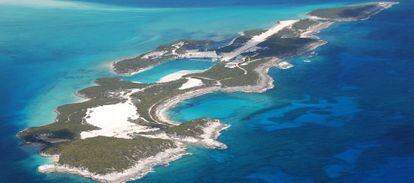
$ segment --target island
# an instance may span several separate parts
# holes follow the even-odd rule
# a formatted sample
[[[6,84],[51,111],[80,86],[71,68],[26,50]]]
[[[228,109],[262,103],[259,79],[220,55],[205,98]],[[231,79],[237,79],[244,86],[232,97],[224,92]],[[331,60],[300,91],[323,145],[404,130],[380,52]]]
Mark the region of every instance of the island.
[[[180,102],[187,99],[213,92],[263,92],[273,87],[273,80],[268,74],[268,70],[273,67],[287,69],[293,66],[288,60],[292,57],[310,52],[327,43],[315,35],[336,22],[364,20],[396,4],[396,2],[378,2],[366,4],[314,10],[307,17],[299,20],[277,21],[271,28],[246,31],[229,41],[195,40],[180,40],[164,45],[134,58],[121,60],[113,63],[112,70],[121,76],[130,76],[157,66],[163,63],[182,58],[200,58],[209,59],[216,64],[207,70],[196,72],[178,72],[173,76],[155,83],[140,83],[123,80],[119,78],[99,78],[95,81],[96,85],[80,90],[77,94],[87,100],[80,102],[63,105],[56,109],[57,116],[54,122],[44,126],[28,128],[16,134],[24,143],[41,145],[40,155],[54,159],[51,164],[39,166],[38,170],[43,173],[58,172],[76,174],[101,182],[123,182],[140,178],[150,172],[154,166],[165,165],[187,154],[187,146],[191,144],[209,148],[226,149],[226,145],[218,140],[219,134],[229,126],[216,119],[206,117],[184,122],[176,122],[169,118],[167,111]]]

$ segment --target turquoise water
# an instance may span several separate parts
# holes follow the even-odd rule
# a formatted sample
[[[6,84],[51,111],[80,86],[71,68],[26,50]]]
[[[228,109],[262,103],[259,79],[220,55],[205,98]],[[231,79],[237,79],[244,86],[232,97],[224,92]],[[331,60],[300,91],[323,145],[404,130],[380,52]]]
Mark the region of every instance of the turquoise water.
[[[208,69],[214,65],[215,64],[214,62],[210,60],[196,59],[179,59],[177,60],[169,61],[162,64],[158,66],[140,73],[129,77],[124,77],[124,79],[137,82],[150,83],[158,82],[163,77],[176,72],[184,70],[195,71],[200,71]]]
[[[330,43],[319,49],[319,55],[309,63],[304,63],[300,57],[293,60],[295,67],[288,70],[271,69],[270,73],[276,80],[276,88],[262,94],[226,93],[211,94],[185,101],[169,113],[173,118],[182,121],[203,117],[215,117],[232,126],[219,139],[230,147],[226,150],[209,150],[198,147],[190,147],[191,155],[172,163],[167,167],[156,167],[155,172],[136,182],[413,182],[414,178],[411,174],[414,170],[413,125],[414,113],[412,105],[414,96],[412,83],[414,70],[412,63],[413,37],[412,9],[414,5],[411,1],[404,1],[400,5],[381,14],[368,21],[337,24],[320,35]],[[55,116],[54,110],[57,106],[79,100],[74,94],[76,90],[92,85],[95,78],[113,76],[107,67],[111,61],[134,56],[171,41],[184,38],[224,40],[244,30],[271,26],[275,20],[300,18],[311,9],[363,1],[275,1],[214,1],[209,5],[199,2],[194,8],[190,0],[176,2],[154,1],[121,1],[124,6],[113,6],[119,3],[111,0],[107,5],[75,3],[65,4],[29,4],[10,5],[0,4],[0,78],[2,82],[0,93],[0,125],[3,132],[0,141],[2,148],[2,166],[6,171],[0,171],[0,182],[84,182],[88,180],[74,176],[59,174],[44,175],[36,172],[36,167],[48,161],[36,155],[36,147],[21,146],[14,134],[22,129],[52,122]],[[207,68],[214,63],[201,61],[179,62],[174,61],[135,76],[130,79],[145,82],[153,82],[170,73],[180,70]]]

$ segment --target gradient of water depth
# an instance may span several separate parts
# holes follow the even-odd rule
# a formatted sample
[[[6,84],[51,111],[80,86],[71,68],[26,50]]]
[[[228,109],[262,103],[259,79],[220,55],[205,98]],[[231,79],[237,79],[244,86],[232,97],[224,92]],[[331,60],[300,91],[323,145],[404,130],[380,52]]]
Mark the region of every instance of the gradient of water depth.
[[[231,126],[219,139],[230,147],[226,150],[209,150],[195,146],[189,148],[192,154],[172,163],[167,167],[156,167],[155,171],[137,182],[413,182],[414,160],[413,113],[414,94],[412,54],[414,38],[413,11],[414,4],[408,0],[366,21],[336,24],[320,35],[330,43],[316,51],[320,54],[306,64],[300,56],[291,60],[295,67],[287,70],[272,69],[270,73],[275,79],[275,88],[262,94],[226,93],[210,94],[183,102],[169,113],[173,118],[182,121],[206,116],[218,118]],[[76,90],[92,85],[95,78],[113,76],[109,69],[111,61],[136,55],[177,39],[228,39],[243,30],[270,27],[275,20],[296,19],[302,17],[312,9],[366,1],[264,1],[213,1],[208,3],[186,0],[174,2],[142,1],[97,1],[106,4],[46,1],[42,4],[25,1],[21,3],[0,2],[0,80],[2,84],[0,92],[0,143],[2,148],[0,182],[84,182],[88,180],[74,176],[62,174],[43,175],[37,172],[37,166],[48,161],[38,156],[36,147],[20,146],[15,134],[22,129],[52,122],[56,115],[53,111],[57,106],[79,100],[75,95]],[[157,81],[161,77],[179,70],[205,69],[213,64],[205,61],[190,61],[190,65],[172,61],[129,79],[147,82]]]

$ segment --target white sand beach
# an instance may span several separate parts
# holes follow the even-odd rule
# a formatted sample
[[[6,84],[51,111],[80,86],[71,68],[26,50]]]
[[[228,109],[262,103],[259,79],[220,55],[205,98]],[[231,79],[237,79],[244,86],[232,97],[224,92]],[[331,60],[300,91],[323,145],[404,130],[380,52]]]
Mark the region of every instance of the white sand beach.
[[[85,169],[67,166],[58,164],[58,158],[54,158],[54,164],[49,164],[43,165],[38,167],[38,171],[42,173],[46,173],[57,172],[75,174],[95,180],[101,182],[109,182],[116,183],[125,182],[131,180],[139,179],[150,172],[153,171],[153,167],[160,165],[168,165],[169,162],[176,160],[187,154],[185,146],[182,143],[176,142],[176,148],[171,148],[159,153],[154,156],[149,157],[143,159],[139,161],[133,166],[125,170],[118,172],[111,173],[102,175],[92,173]]]
[[[279,21],[276,25],[269,29],[265,32],[259,35],[255,36],[241,47],[231,52],[222,54],[222,60],[225,61],[229,61],[234,58],[252,48],[257,46],[259,43],[263,42],[269,38],[271,36],[277,33],[285,28],[290,26],[299,20],[287,20],[285,21]]]
[[[153,131],[158,129],[156,128],[150,128],[133,123],[130,121],[138,118],[137,109],[129,97],[135,91],[132,91],[125,96],[129,99],[125,102],[115,104],[107,105],[100,106],[88,109],[84,120],[87,124],[88,123],[101,129],[81,132],[81,139],[84,139],[99,136],[114,137],[119,138],[132,139],[131,135],[135,133]]]
[[[181,78],[186,75],[194,73],[198,73],[206,71],[204,70],[182,70],[165,76],[163,77],[158,81],[159,83],[172,81],[177,80]]]
[[[191,88],[196,87],[204,85],[203,84],[202,80],[194,78],[189,77],[191,78],[186,78],[187,80],[187,82],[182,85],[179,89],[180,90],[188,89]]]
[[[227,92],[235,92],[239,91],[246,92],[263,92],[274,87],[273,82],[273,78],[268,75],[268,70],[272,67],[276,66],[282,60],[278,58],[271,58],[269,62],[261,65],[254,71],[260,74],[259,80],[256,85],[248,86],[244,86],[224,88],[217,86],[210,87],[186,92],[186,93],[171,98],[156,106],[155,111],[155,115],[158,121],[169,124],[175,124],[177,123],[171,120],[167,114],[168,109],[169,110],[180,102],[185,100],[206,94],[220,91]]]
[[[187,154],[187,145],[196,144],[211,148],[226,149],[226,145],[218,140],[220,133],[229,126],[215,119],[209,119],[195,125],[190,123],[190,127],[181,125],[170,119],[167,112],[174,106],[184,100],[214,92],[263,92],[274,87],[274,79],[268,74],[269,68],[276,67],[283,69],[288,69],[294,66],[283,59],[298,53],[305,53],[327,43],[314,35],[329,27],[334,22],[317,17],[308,17],[308,18],[321,21],[317,24],[304,30],[292,30],[296,39],[297,37],[296,31],[300,33],[300,38],[317,38],[314,42],[302,47],[293,53],[288,52],[284,53],[267,54],[265,50],[274,51],[272,46],[265,47],[260,44],[295,24],[298,20],[278,21],[274,26],[244,42],[240,46],[238,42],[229,52],[224,53],[220,50],[189,41],[180,41],[170,46],[165,45],[142,56],[141,59],[158,59],[156,60],[149,60],[149,64],[134,68],[133,62],[126,62],[127,66],[118,68],[123,72],[132,71],[124,75],[132,75],[152,68],[167,60],[183,58],[208,58],[222,61],[225,68],[220,71],[221,67],[198,77],[189,75],[193,73],[200,73],[207,70],[183,70],[164,76],[156,83],[137,85],[126,84],[110,86],[109,90],[105,89],[102,95],[115,98],[122,102],[109,104],[97,101],[101,106],[97,106],[86,109],[86,114],[82,120],[82,124],[89,124],[98,128],[94,130],[80,132],[80,138],[85,139],[100,136],[128,139],[132,139],[134,135],[151,138],[166,139],[170,140],[169,146],[157,147],[156,151],[149,147],[144,147],[144,154],[132,159],[126,156],[131,163],[129,167],[119,168],[115,165],[107,165],[112,172],[107,174],[96,174],[81,166],[73,167],[59,163],[59,155],[53,156],[53,162],[38,167],[38,171],[42,173],[58,172],[76,174],[102,182],[124,182],[140,178],[152,171],[155,166],[166,165],[170,162],[178,159]],[[396,3],[390,2],[382,2],[378,4],[385,9]],[[243,73],[237,72],[224,75],[229,69],[241,69]],[[146,90],[142,96],[137,95],[133,100],[132,94]],[[248,76],[247,82],[242,81],[243,77],[234,79],[243,74]],[[174,82],[161,84],[159,83],[177,81],[184,83],[180,86]],[[99,147],[108,148],[105,144],[98,144]],[[290,34],[287,34],[280,39],[289,38]],[[233,79],[231,83],[227,84],[226,79]],[[135,123],[139,118],[144,119],[139,123]],[[66,152],[61,151],[62,160]],[[340,19],[334,21],[346,21],[349,19]],[[72,165],[71,161],[61,161]],[[255,73],[252,78],[247,74]],[[124,155],[123,148],[121,153],[115,155]],[[131,90],[127,88],[145,88]],[[218,51],[201,51],[214,49]],[[50,136],[46,130],[45,137]],[[247,64],[256,61],[252,66]],[[129,141],[141,140],[137,138]],[[232,43],[237,39],[235,38],[230,42]],[[291,44],[282,42],[279,44]],[[33,0],[23,0],[29,2]],[[181,128],[171,128],[177,126]],[[198,131],[193,131],[193,127]],[[110,156],[115,156],[111,152]],[[85,108],[80,109],[84,112]],[[150,125],[155,127],[144,126]],[[99,163],[103,160],[99,159]]]

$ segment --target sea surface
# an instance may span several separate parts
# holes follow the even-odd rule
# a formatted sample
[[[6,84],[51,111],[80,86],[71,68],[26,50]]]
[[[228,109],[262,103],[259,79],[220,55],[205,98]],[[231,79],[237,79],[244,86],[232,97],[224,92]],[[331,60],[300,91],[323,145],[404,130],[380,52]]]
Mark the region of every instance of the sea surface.
[[[263,93],[215,93],[184,101],[170,112],[170,116],[180,122],[201,117],[215,117],[232,126],[220,135],[220,140],[229,146],[227,150],[211,150],[196,146],[189,147],[191,154],[164,167],[156,167],[154,172],[135,182],[215,182],[287,182],[372,182],[409,183],[414,181],[414,58],[414,1],[402,0],[400,4],[366,21],[339,23],[321,33],[320,37],[328,41],[327,45],[317,49],[318,56],[310,58],[311,62],[304,62],[307,56],[299,56],[289,60],[296,66],[287,70],[271,69],[270,74],[275,80],[275,88]],[[109,69],[112,61],[135,56],[177,39],[206,39],[221,40],[230,39],[243,30],[270,27],[276,20],[298,19],[313,9],[356,3],[369,2],[362,0],[214,0],[210,1],[184,0],[171,1],[163,0],[90,0],[80,1],[24,0],[20,1],[0,0],[0,167],[0,182],[90,182],[86,179],[66,174],[39,174],[36,167],[49,161],[39,156],[37,147],[24,145],[15,137],[16,133],[26,128],[51,123],[56,116],[54,109],[60,105],[82,100],[75,95],[77,90],[93,85],[95,78],[115,76]],[[154,82],[167,75],[180,70],[197,70],[210,68],[214,63],[203,60],[185,60],[185,62],[173,61],[126,79],[144,82]]]

